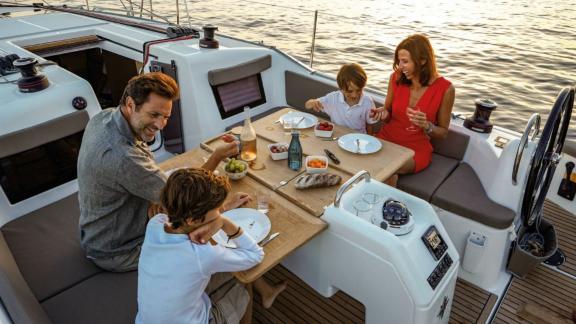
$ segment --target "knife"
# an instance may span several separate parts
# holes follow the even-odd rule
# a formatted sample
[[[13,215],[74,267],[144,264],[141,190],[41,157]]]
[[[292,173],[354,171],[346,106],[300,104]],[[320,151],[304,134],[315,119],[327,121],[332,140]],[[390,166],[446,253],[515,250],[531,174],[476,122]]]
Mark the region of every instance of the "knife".
[[[264,246],[274,239],[280,235],[280,233],[278,232],[271,234],[268,238],[261,242],[260,245],[262,247]]]
[[[324,149],[324,151],[328,158],[330,158],[334,163],[335,164],[340,164],[340,160],[336,157],[334,153],[333,153],[327,149]]]

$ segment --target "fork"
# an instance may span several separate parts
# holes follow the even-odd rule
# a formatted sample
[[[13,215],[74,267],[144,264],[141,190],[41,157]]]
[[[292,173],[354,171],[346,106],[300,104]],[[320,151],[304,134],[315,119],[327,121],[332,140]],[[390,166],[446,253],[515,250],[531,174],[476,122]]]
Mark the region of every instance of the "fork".
[[[335,141],[339,139],[339,137],[332,137],[330,138],[321,138],[321,140],[326,141]]]
[[[360,140],[358,139],[356,139],[357,149],[357,153],[361,153],[360,150],[361,152],[360,145]]]

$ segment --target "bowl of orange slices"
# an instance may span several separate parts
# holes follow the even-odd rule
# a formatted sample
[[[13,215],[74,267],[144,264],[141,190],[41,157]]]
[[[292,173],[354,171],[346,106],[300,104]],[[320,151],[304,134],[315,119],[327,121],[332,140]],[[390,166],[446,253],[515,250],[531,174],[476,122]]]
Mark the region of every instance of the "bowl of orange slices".
[[[323,156],[307,156],[305,162],[306,168],[306,172],[312,174],[319,173],[323,173],[327,172],[328,165],[328,161],[327,157]]]

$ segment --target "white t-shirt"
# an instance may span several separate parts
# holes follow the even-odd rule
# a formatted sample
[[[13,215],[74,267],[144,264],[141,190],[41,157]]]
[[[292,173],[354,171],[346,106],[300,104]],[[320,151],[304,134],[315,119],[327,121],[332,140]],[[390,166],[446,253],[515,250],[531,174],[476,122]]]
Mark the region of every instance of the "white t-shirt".
[[[264,256],[263,250],[248,234],[244,234],[233,240],[238,248],[232,249],[217,245],[207,244],[203,245],[192,243],[186,234],[169,234],[164,231],[164,224],[169,220],[165,214],[158,214],[149,221],[147,228],[139,262],[138,273],[138,313],[136,319],[137,324],[176,323],[209,323],[211,302],[205,291],[212,274],[219,272],[234,272],[248,269],[261,262]]]
[[[372,120],[369,115],[371,109],[375,107],[374,103],[371,97],[364,94],[363,93],[357,105],[349,106],[346,102],[344,96],[340,90],[326,94],[324,97],[318,99],[322,104],[324,108],[324,112],[330,116],[332,122],[336,124],[350,128],[362,133],[366,133],[366,123],[371,124],[378,122]]]

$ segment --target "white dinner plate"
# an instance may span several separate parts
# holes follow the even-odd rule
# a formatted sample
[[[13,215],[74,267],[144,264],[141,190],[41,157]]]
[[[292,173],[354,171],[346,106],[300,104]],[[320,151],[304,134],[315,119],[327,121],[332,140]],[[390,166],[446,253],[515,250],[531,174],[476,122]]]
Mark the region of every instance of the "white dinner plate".
[[[366,134],[356,133],[351,133],[340,137],[338,140],[338,145],[343,149],[350,152],[360,154],[369,154],[374,153],[380,150],[382,146],[381,142],[376,138],[372,136]]]
[[[294,111],[290,111],[279,118],[279,119],[283,126],[287,120],[292,122],[293,128],[298,129],[304,129],[312,127],[316,125],[318,121],[317,117],[311,114],[303,112]],[[297,123],[299,124],[296,127],[295,124]]]
[[[236,208],[223,213],[223,215],[231,219],[236,224],[242,228],[244,232],[249,234],[255,241],[260,242],[268,235],[271,229],[271,223],[267,215],[264,214],[255,209],[247,208]],[[228,241],[228,237],[224,231],[220,230],[212,238],[220,245],[231,248],[236,248],[236,246],[232,240]]]

